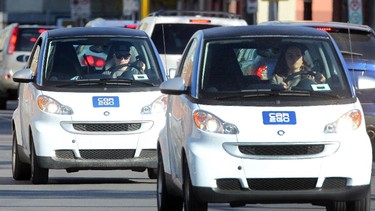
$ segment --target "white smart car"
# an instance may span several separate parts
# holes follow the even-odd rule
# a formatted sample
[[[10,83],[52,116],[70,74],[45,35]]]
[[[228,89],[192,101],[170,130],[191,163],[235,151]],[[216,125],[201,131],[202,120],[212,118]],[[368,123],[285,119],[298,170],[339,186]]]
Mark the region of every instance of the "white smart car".
[[[163,82],[160,87],[163,94],[168,94],[168,104],[166,114],[166,125],[160,134],[158,142],[158,169],[157,198],[159,211],[182,211],[206,211],[209,203],[228,203],[233,207],[259,203],[310,203],[316,205],[325,206],[327,210],[344,210],[357,211],[370,210],[372,155],[371,143],[367,134],[362,108],[354,90],[352,81],[343,57],[331,36],[326,32],[310,28],[286,26],[239,26],[235,27],[222,27],[200,30],[193,35],[184,52],[176,77]],[[244,73],[241,69],[241,53],[245,51],[251,51],[254,55],[248,63],[253,70]],[[375,82],[372,78],[359,77],[359,86],[374,88]]]
[[[166,96],[160,92],[159,85],[166,79],[160,59],[154,46],[148,35],[142,31],[112,27],[98,27],[92,28],[77,27],[60,29],[44,32],[37,40],[25,69],[18,71],[13,77],[16,82],[20,82],[18,106],[14,112],[12,124],[13,130],[12,168],[14,180],[21,180],[30,179],[35,184],[48,183],[49,169],[64,169],[68,172],[96,169],[100,170],[127,169],[138,171],[148,170],[149,178],[155,178],[157,165],[156,143],[159,132],[164,126]],[[105,55],[105,65],[94,65],[90,62],[81,63],[91,57],[90,53]],[[129,63],[121,66],[113,66],[115,59],[124,60],[125,56]],[[115,78],[113,73],[119,69],[125,73]]]

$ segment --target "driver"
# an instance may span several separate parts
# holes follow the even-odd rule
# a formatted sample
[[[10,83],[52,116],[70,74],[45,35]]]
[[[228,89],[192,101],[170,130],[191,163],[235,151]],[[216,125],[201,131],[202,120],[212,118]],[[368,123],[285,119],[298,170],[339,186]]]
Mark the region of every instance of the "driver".
[[[133,74],[139,74],[140,72],[139,68],[138,68],[133,64],[131,63],[132,59],[131,53],[130,52],[130,48],[127,46],[116,46],[116,47],[112,54],[112,58],[111,60],[112,66],[103,73],[111,75],[111,78],[123,77],[131,79],[133,79]]]
[[[298,85],[301,80],[311,80],[316,83],[322,83],[326,81],[325,77],[320,73],[310,74],[314,71],[310,71],[310,73],[305,74],[301,74],[301,71],[307,71],[310,69],[310,65],[307,64],[303,57],[304,57],[303,52],[300,47],[296,46],[297,45],[292,45],[287,48],[283,57],[276,66],[275,72],[272,77],[271,82],[273,84],[277,84],[281,85],[284,89],[290,89],[293,87]]]

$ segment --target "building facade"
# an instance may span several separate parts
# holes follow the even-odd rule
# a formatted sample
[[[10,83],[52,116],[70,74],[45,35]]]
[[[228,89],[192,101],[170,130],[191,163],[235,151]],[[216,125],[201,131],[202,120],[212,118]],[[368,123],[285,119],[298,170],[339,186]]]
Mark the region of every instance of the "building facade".
[[[348,0],[139,0],[139,4],[146,2],[149,7],[150,12],[161,9],[207,10],[210,11],[226,11],[242,15],[249,24],[255,24],[271,20],[307,20],[348,22],[349,18],[348,11]],[[56,25],[59,19],[71,19],[71,3],[75,0],[34,0],[30,1],[18,0],[0,0],[0,28],[14,22],[26,24],[35,24]],[[130,19],[141,19],[139,12],[130,17],[124,17],[123,0],[90,0],[90,16],[88,19],[100,18],[115,19],[123,18]],[[361,8],[363,20],[362,23],[375,28],[375,1],[371,0],[362,0]],[[248,2],[256,3],[258,9],[249,11],[247,7]]]

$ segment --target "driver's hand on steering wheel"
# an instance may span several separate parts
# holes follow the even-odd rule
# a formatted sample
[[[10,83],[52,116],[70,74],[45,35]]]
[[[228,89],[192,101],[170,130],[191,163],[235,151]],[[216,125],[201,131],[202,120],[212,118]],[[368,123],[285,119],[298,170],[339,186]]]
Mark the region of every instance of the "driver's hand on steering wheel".
[[[323,83],[327,80],[326,79],[324,75],[320,73],[316,73],[315,77],[314,75],[314,80],[318,83]]]

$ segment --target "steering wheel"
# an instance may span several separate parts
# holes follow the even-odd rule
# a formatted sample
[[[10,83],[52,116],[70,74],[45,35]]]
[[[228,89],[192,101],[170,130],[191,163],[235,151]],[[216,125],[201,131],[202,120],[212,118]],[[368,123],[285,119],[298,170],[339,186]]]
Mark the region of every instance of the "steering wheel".
[[[292,80],[297,76],[300,75],[298,76],[308,75],[312,76],[316,76],[317,72],[316,71],[308,70],[301,70],[303,71],[296,72],[291,74],[287,76],[286,80],[283,82],[288,82]]]
[[[126,71],[130,71],[134,74],[140,74],[142,73],[141,68],[133,64],[121,64],[119,65],[115,65],[109,68],[107,71],[110,72],[110,76],[112,77],[115,72],[125,67],[130,68],[132,69]]]

